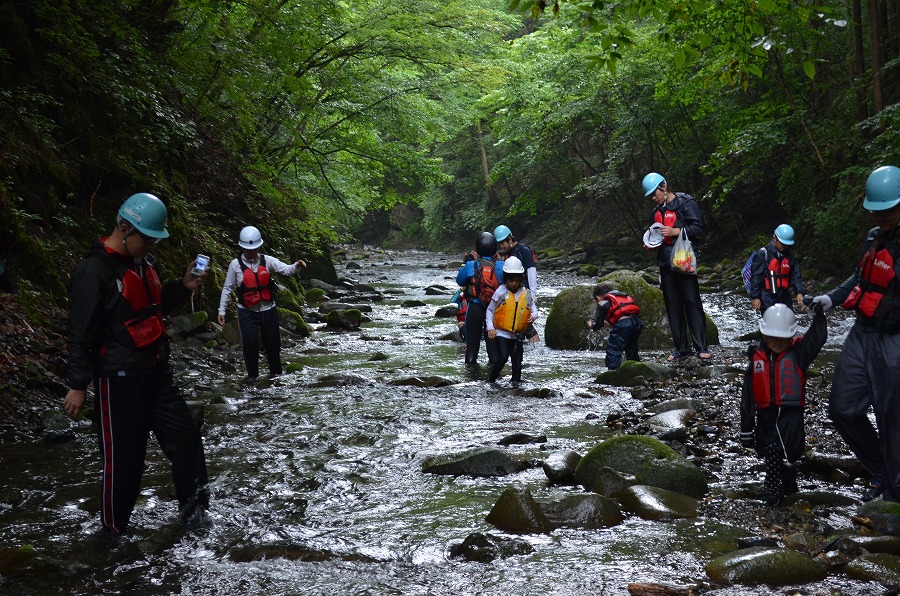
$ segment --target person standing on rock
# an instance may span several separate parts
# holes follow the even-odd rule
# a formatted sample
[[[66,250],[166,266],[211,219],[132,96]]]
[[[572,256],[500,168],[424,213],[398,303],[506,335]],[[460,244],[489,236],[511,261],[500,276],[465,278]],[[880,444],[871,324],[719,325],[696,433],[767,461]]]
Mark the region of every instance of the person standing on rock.
[[[771,241],[767,246],[760,248],[752,264],[750,282],[750,294],[752,307],[763,314],[768,308],[777,303],[784,304],[793,310],[793,303],[801,304],[804,296],[804,288],[799,266],[791,250],[794,243],[794,230],[789,224],[781,224],[775,230]]]
[[[168,361],[168,343],[162,317],[186,304],[194,291],[203,284],[208,273],[194,275],[191,262],[182,278],[161,284],[150,253],[159,241],[167,237],[167,209],[160,199],[148,193],[137,193],[128,198],[119,209],[115,230],[106,238],[101,238],[75,269],[69,284],[70,307],[67,343],[69,389],[62,406],[73,420],[81,414],[87,397],[87,386],[93,381],[95,410],[102,466],[101,522],[104,529],[115,534],[128,534],[130,518],[140,490],[149,433],[153,432],[170,462],[182,521],[191,524],[204,520],[208,504],[207,471],[200,432],[174,380]]]
[[[260,334],[267,358],[270,377],[282,374],[283,368],[280,356],[281,342],[278,311],[275,300],[277,286],[271,276],[272,272],[291,277],[307,266],[304,260],[298,260],[289,265],[269,255],[262,255],[259,250],[264,242],[258,229],[253,226],[245,226],[240,233],[238,245],[242,250],[241,254],[229,264],[220,298],[218,321],[220,325],[225,325],[225,315],[233,291],[237,297],[238,325],[248,379],[257,379],[259,374],[259,338]]]
[[[470,366],[477,366],[481,340],[484,338],[489,361],[492,365],[498,359],[498,350],[495,339],[486,335],[486,310],[495,290],[503,283],[502,263],[495,260],[497,244],[493,235],[488,232],[482,232],[476,237],[475,248],[478,257],[464,263],[457,273],[456,284],[465,287],[468,304],[465,326],[466,344],[465,365]]]
[[[764,340],[747,351],[749,360],[742,389],[740,439],[743,447],[754,448],[765,463],[764,500],[769,506],[779,505],[785,496],[798,492],[795,469],[792,465],[803,455],[805,448],[804,414],[806,385],[805,374],[827,339],[826,319],[821,308],[817,308],[812,324],[806,334],[801,337],[797,336],[798,327],[794,313],[788,306],[778,303],[764,311],[759,327]]]
[[[885,501],[900,502],[900,167],[883,166],[874,170],[867,178],[863,208],[869,211],[877,225],[870,230],[863,242],[857,266],[849,278],[829,293],[815,297],[812,302],[826,310],[837,304],[856,313],[856,320],[847,337],[837,363],[829,399],[829,415],[839,433],[872,477],[870,485],[863,495],[864,500],[871,500],[881,495]],[[874,408],[876,428],[869,420],[869,407]]]
[[[589,328],[597,331],[604,326],[610,326],[611,330],[608,339],[605,360],[605,364],[609,370],[615,370],[621,367],[623,353],[627,360],[639,361],[638,342],[644,326],[639,316],[640,309],[631,296],[614,289],[608,284],[600,284],[594,288],[593,295],[597,305],[594,317],[587,319],[586,323]]]
[[[705,316],[696,275],[680,273],[672,268],[671,262],[674,243],[684,230],[692,242],[696,243],[703,236],[704,226],[700,208],[691,195],[684,193],[675,193],[670,190],[665,179],[659,173],[651,172],[642,179],[642,186],[646,195],[657,205],[650,214],[650,224],[660,224],[659,231],[662,237],[661,243],[655,246],[644,245],[647,250],[656,250],[660,284],[673,337],[674,351],[668,358],[670,362],[696,355],[703,361],[708,361],[712,358],[709,352]]]

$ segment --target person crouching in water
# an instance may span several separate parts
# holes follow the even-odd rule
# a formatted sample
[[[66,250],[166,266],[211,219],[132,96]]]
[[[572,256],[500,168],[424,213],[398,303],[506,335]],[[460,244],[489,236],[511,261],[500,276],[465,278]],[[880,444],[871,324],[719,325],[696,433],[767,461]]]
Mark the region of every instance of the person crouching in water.
[[[486,319],[487,332],[490,339],[496,339],[498,356],[494,362],[489,377],[489,382],[495,382],[506,363],[512,357],[512,383],[520,383],[524,348],[525,330],[537,319],[538,309],[532,292],[523,287],[524,266],[517,257],[509,257],[503,263],[504,284],[496,289],[487,308]]]
[[[757,346],[751,346],[748,351],[749,362],[742,387],[740,443],[745,447],[753,447],[765,463],[764,498],[766,504],[772,506],[780,504],[784,496],[798,492],[795,470],[791,465],[803,455],[805,445],[804,412],[806,383],[805,379],[806,371],[823,346],[827,338],[826,320],[821,308],[817,308],[812,324],[805,335],[796,337],[798,327],[795,315],[787,305],[777,303],[766,310],[759,325],[764,340]]]
[[[605,364],[609,370],[616,370],[621,366],[623,352],[627,360],[639,361],[638,348],[638,341],[644,327],[643,323],[639,317],[640,309],[631,296],[614,289],[608,284],[601,284],[594,287],[593,294],[597,305],[594,317],[586,321],[587,326],[594,331],[604,326],[610,326],[611,330],[608,339],[605,360]]]

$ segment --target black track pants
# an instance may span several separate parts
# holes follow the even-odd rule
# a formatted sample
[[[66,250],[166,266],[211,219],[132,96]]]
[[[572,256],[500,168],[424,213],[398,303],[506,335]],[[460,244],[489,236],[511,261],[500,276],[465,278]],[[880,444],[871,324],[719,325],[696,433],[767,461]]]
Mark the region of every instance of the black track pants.
[[[511,358],[512,362],[512,382],[517,382],[521,381],[521,375],[524,347],[524,340],[510,339],[499,336],[495,339],[498,353],[493,363],[489,378],[490,383],[496,381],[507,361]]]
[[[140,490],[149,433],[153,432],[165,454],[172,463],[172,475],[180,506],[196,495],[208,480],[201,435],[179,390],[174,384],[170,372],[138,376],[102,377],[95,380],[95,406],[97,414],[99,446],[103,470],[101,508],[101,522],[105,528],[119,533],[126,530]]]
[[[486,307],[478,302],[469,301],[466,316],[465,328],[466,338],[466,353],[465,360],[466,364],[477,364],[481,341],[484,336],[484,339],[489,361],[492,364],[496,362],[498,357],[496,343],[497,339],[488,339],[485,334],[485,329]]]

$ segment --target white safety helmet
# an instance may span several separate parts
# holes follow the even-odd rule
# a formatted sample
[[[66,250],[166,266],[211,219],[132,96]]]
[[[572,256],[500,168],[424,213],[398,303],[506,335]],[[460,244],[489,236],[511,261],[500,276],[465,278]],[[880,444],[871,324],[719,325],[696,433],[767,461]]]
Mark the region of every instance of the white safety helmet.
[[[798,328],[795,315],[790,308],[783,304],[778,303],[766,309],[759,326],[760,332],[766,336],[782,338],[792,338],[797,334]]]
[[[242,248],[250,250],[258,248],[262,246],[263,242],[260,231],[255,226],[246,226],[241,230],[238,245]]]
[[[520,260],[520,259],[514,256],[509,256],[503,263],[503,268],[502,270],[504,274],[508,273],[513,274],[521,274],[525,272],[523,265]]]

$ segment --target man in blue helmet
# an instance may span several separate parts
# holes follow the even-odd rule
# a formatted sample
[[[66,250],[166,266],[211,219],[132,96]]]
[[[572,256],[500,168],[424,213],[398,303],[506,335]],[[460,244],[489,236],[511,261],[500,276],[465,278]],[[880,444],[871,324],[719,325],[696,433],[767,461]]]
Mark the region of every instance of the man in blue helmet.
[[[799,265],[791,250],[794,243],[794,230],[789,224],[781,224],[775,229],[771,242],[757,251],[752,263],[750,283],[750,291],[751,303],[754,309],[763,313],[774,304],[781,303],[793,310],[793,303],[801,304],[804,296],[804,288]]]
[[[509,227],[505,225],[498,225],[493,232],[500,250],[504,251],[504,258],[517,257],[525,269],[525,275],[523,279],[523,287],[530,290],[536,300],[537,292],[536,258],[532,249],[519,241],[512,233]],[[533,341],[539,341],[539,337],[533,324],[530,324],[525,334],[527,338]]]
[[[646,196],[656,204],[649,217],[650,225],[657,224],[663,241],[656,246],[645,245],[646,249],[656,251],[660,282],[673,339],[674,350],[667,360],[671,362],[697,355],[701,361],[709,361],[711,357],[708,346],[705,316],[697,276],[676,271],[670,266],[674,244],[683,231],[695,245],[704,233],[704,224],[699,206],[690,194],[671,191],[664,177],[654,171],[643,177],[642,186]]]
[[[884,165],[874,170],[867,179],[863,206],[872,216],[877,226],[870,230],[863,242],[858,264],[849,278],[829,293],[815,297],[811,303],[827,310],[836,304],[856,312],[856,321],[846,339],[836,366],[829,401],[829,414],[837,430],[872,477],[870,485],[863,494],[864,501],[882,496],[885,501],[900,502],[900,168]],[[868,415],[870,406],[874,411],[876,427],[872,425]]]
[[[168,345],[163,316],[186,304],[194,291],[203,284],[208,273],[192,274],[193,263],[189,264],[182,278],[162,284],[149,254],[159,241],[170,236],[166,228],[167,209],[160,199],[149,193],[138,193],[128,198],[119,209],[115,230],[107,237],[99,240],[76,268],[69,283],[70,299],[69,328],[67,341],[69,390],[62,404],[67,414],[75,420],[84,409],[88,385],[93,383],[95,412],[102,466],[101,524],[105,530],[118,534],[129,533],[129,522],[140,490],[149,433],[153,432],[170,462],[182,520],[189,524],[201,521],[208,503],[207,472],[200,431],[173,379],[168,360]]]

